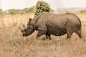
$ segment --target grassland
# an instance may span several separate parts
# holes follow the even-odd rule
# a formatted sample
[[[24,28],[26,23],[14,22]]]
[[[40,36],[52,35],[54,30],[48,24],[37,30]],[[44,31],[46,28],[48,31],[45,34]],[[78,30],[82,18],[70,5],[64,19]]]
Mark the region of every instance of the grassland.
[[[41,40],[36,40],[36,35],[37,31],[35,31],[32,35],[25,38],[23,38],[22,34],[18,28],[18,27],[22,27],[22,24],[25,24],[26,25],[28,21],[29,18],[33,18],[34,16],[34,14],[32,13],[28,13],[30,14],[22,14],[6,15],[0,15],[0,57],[86,57],[86,13],[74,13],[80,18],[82,22],[82,29],[83,39],[80,39],[75,33],[73,34],[71,39],[66,39],[66,35],[60,36],[53,36],[53,35],[51,36],[52,40],[43,40],[39,39]],[[43,39],[46,36],[42,36]]]

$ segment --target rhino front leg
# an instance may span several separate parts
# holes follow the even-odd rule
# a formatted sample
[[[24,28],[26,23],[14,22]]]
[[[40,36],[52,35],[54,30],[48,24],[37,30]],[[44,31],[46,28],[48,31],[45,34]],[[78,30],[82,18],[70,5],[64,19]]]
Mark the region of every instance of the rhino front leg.
[[[37,39],[41,36],[47,33],[45,32],[47,31],[39,30],[38,31],[36,38]]]
[[[46,33],[46,39],[50,38],[48,39],[51,40],[50,35],[49,33]]]

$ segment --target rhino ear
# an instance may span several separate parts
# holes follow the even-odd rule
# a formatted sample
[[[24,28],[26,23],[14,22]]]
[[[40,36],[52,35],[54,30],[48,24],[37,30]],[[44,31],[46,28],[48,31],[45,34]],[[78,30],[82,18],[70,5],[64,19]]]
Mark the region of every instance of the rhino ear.
[[[31,22],[32,18],[29,18],[29,22]]]

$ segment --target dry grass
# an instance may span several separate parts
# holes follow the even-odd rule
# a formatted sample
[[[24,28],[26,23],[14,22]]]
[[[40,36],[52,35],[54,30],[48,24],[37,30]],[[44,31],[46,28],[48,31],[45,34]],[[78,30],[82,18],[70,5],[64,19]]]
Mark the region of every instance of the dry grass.
[[[86,20],[86,13],[74,13],[78,16],[79,16],[82,22],[82,32],[84,39],[80,39],[76,34],[73,34],[71,39],[66,39],[66,35],[60,36],[53,36],[52,34],[51,38],[52,36],[52,40],[36,40],[36,36],[35,38],[37,32],[35,31],[32,35],[25,38],[25,39],[23,38],[21,33],[19,29],[18,30],[18,26],[22,27],[22,24],[25,24],[26,25],[28,21],[29,18],[33,18],[34,16],[35,15],[31,13],[29,14],[25,14],[9,15],[0,15],[0,57],[86,57],[86,35],[85,37],[86,33],[86,22],[85,24]],[[42,38],[46,37],[44,36],[40,37]]]
[[[32,13],[28,13],[30,14],[19,14],[7,15],[0,15],[0,27],[10,27],[17,26],[21,26],[21,24],[27,24],[27,20],[28,22],[29,18],[33,18],[34,16],[34,14]]]

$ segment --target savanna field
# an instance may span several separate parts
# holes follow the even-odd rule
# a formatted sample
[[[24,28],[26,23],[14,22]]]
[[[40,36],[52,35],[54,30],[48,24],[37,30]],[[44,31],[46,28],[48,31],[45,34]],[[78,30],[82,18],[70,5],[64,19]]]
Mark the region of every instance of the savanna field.
[[[53,40],[47,40],[49,39],[43,40],[44,36],[45,37],[43,34],[42,38],[41,36],[39,40],[36,40],[36,37],[37,31],[36,31],[31,35],[27,37],[23,38],[22,34],[20,30],[19,31],[18,27],[24,28],[23,27],[22,25],[24,24],[26,25],[29,20],[29,18],[34,18],[34,13],[28,13],[24,14],[20,14],[6,15],[0,15],[0,57],[86,57],[86,13],[74,13],[81,19],[82,25],[82,31],[83,39],[80,39],[77,34],[73,33],[72,37],[70,38],[72,39],[66,39],[67,34],[66,36],[66,34],[62,36],[57,36],[51,35],[51,39]]]

